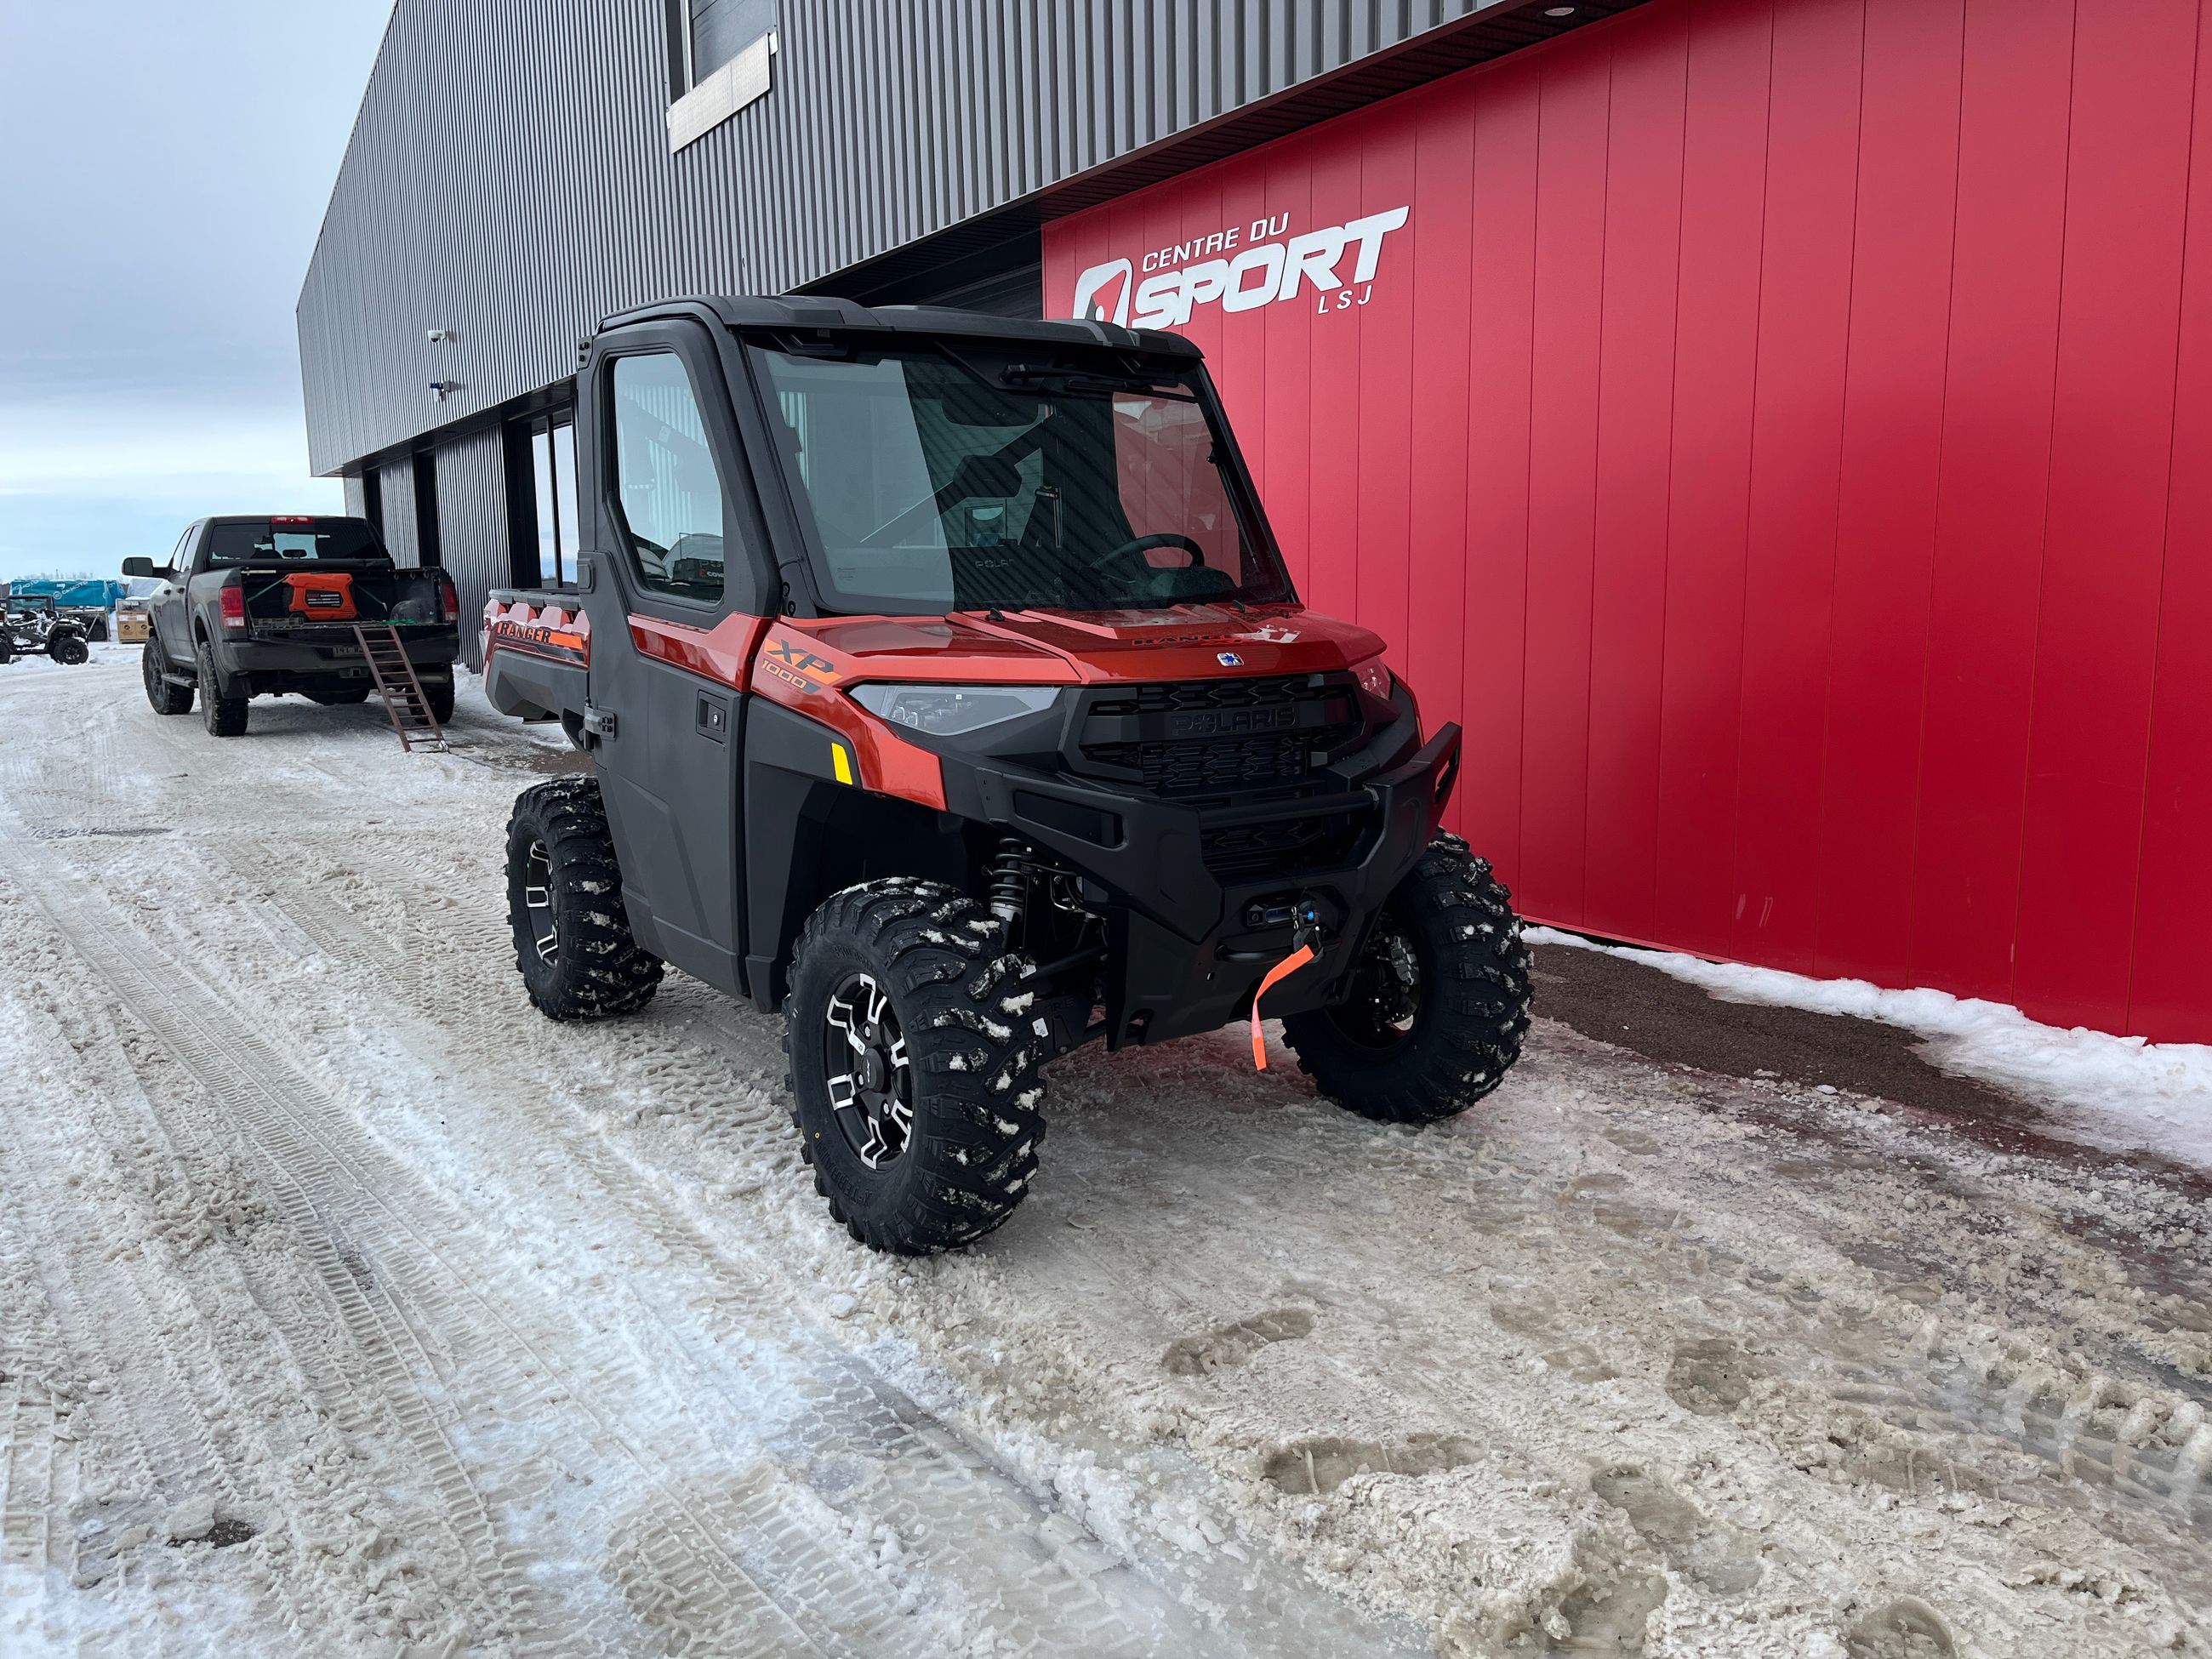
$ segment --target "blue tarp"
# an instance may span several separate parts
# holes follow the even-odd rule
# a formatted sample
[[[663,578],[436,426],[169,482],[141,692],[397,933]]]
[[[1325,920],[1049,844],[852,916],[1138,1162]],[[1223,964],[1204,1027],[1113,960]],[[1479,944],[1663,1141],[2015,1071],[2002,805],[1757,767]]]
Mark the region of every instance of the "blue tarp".
[[[72,580],[38,578],[18,580],[9,585],[12,595],[52,595],[57,605],[110,610],[128,591],[125,584],[114,580],[88,579]]]

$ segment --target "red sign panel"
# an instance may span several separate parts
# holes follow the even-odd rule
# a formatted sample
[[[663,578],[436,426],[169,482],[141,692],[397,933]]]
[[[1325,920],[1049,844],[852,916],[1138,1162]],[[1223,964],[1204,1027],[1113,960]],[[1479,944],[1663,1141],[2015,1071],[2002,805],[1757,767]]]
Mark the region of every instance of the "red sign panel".
[[[2203,1042],[2212,1027],[2212,10],[2180,0],[2114,9],[2060,0],[1656,0],[1633,12],[1047,227],[1047,310],[1182,331],[1206,348],[1306,599],[1380,631],[1430,714],[1459,719],[1469,735],[1456,826],[1499,865],[1529,915],[1597,933],[1759,963],[2014,1001],[2039,1018]]]

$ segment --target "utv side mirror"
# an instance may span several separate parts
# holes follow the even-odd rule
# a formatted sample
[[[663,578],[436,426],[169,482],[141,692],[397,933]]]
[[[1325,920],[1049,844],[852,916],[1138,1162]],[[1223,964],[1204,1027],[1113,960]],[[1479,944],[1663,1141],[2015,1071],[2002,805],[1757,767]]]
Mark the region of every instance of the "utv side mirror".
[[[156,568],[151,559],[144,556],[133,556],[123,560],[121,573],[125,578],[150,579],[155,575]]]

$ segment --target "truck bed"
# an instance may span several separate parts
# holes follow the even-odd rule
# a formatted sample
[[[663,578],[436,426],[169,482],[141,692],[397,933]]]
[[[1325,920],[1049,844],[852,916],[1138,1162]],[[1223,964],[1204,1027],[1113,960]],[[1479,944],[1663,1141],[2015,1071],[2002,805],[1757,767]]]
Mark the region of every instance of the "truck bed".
[[[404,632],[453,627],[441,615],[441,586],[445,573],[435,568],[397,568],[382,565],[334,565],[318,562],[310,572],[297,563],[234,568],[246,596],[250,635],[256,639],[349,640],[355,624],[391,625]],[[342,573],[350,578],[355,617],[341,619],[306,615],[293,607],[293,591],[285,579],[299,573],[322,575]]]

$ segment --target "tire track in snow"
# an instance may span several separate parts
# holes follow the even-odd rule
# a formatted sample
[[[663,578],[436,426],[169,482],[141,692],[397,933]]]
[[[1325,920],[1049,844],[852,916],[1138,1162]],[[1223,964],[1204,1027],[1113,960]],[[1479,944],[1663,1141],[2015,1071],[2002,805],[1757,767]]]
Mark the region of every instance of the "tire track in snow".
[[[632,1599],[647,1604],[678,1601],[708,1626],[709,1640],[771,1644],[776,1650],[896,1655],[917,1650],[917,1637],[874,1582],[857,1578],[827,1554],[786,1510],[776,1482],[743,1484],[744,1506],[684,1489],[682,1475],[630,1442],[620,1425],[590,1404],[632,1378],[568,1373],[566,1398],[589,1414],[587,1441],[619,1445],[659,1487],[665,1521],[659,1530],[631,1540],[630,1557],[649,1568],[652,1580]],[[236,1116],[252,1121],[263,1152],[286,1174],[299,1175],[321,1153],[325,1164],[344,1161],[327,1137],[343,1115],[332,1102],[319,1101],[321,1122],[286,1107],[301,1079],[259,1043],[240,1045],[224,1032],[247,1021],[247,1011],[223,1006],[219,997],[158,1033]],[[444,1339],[482,1327],[488,1304],[460,1310],[435,1287],[419,1283],[390,1309],[393,1339],[385,1352],[356,1342],[375,1358],[387,1396],[398,1386],[387,1363],[395,1352],[411,1343],[416,1363],[436,1375]],[[371,1237],[361,1204],[345,1202],[376,1188],[375,1200],[390,1211],[389,1193],[406,1182],[369,1182],[351,1169],[352,1193],[319,1191],[311,1200],[324,1211],[322,1231],[336,1246],[318,1243],[326,1278],[337,1293],[381,1289],[358,1240]],[[451,1479],[459,1466],[424,1443],[422,1414],[403,1412],[403,1426],[416,1450],[429,1456],[448,1508],[458,1510],[478,1555],[485,1554],[478,1498]],[[741,1553],[765,1569],[787,1572],[803,1597],[819,1595],[834,1611],[824,1630],[811,1630],[757,1582]],[[134,969],[87,944],[104,933],[46,907],[58,931],[105,977],[131,1000]],[[534,1350],[502,1311],[489,1308],[494,1323],[527,1352],[524,1371],[563,1376],[544,1352]],[[66,787],[40,792],[47,824],[69,823],[81,803]],[[509,1363],[505,1393],[514,1409],[546,1414]],[[438,1421],[449,1424],[460,1415],[449,1389],[441,1387]],[[419,1246],[438,1254],[426,1230],[395,1212]],[[191,980],[181,963],[148,942],[172,977]],[[94,749],[103,749],[112,721],[95,728]],[[340,1383],[330,1389],[335,1401],[351,1391]],[[436,1228],[450,1227],[455,1218],[439,1217]],[[485,1357],[471,1353],[471,1364],[482,1369]],[[698,1632],[678,1630],[679,1643]],[[334,1224],[340,1213],[352,1231]]]
[[[93,1376],[76,1418],[98,1461],[100,1507],[77,1549],[76,1587],[118,1589],[191,1577],[189,1557],[168,1559],[160,1523],[180,1497],[215,1501],[220,1518],[253,1526],[264,1625],[335,1635],[334,1609],[371,1627],[402,1617],[435,1649],[463,1632],[497,1632],[500,1613],[471,1586],[460,1540],[394,1498],[390,1465],[369,1461],[392,1437],[367,1369],[331,1337],[331,1310],[296,1240],[259,1200],[247,1150],[173,1103],[195,1089],[168,1056],[141,1041],[137,1054],[115,1029],[89,971],[55,945],[52,969],[73,980],[69,1034],[55,1028],[45,1046],[62,1079],[34,1127],[67,1121],[73,1132],[25,1173],[60,1306],[72,1312],[70,1347]],[[117,1541],[134,1522],[155,1534],[134,1551]],[[132,1649],[144,1638],[141,1629],[118,1639]],[[456,1553],[435,1552],[440,1534]]]
[[[609,1351],[578,1345],[586,1370],[566,1364],[483,1291],[495,1270],[454,1263],[469,1221],[434,1200],[410,1206],[400,1198],[418,1183],[362,1137],[350,1115],[246,1030],[252,1015],[206,990],[182,962],[163,961],[166,1006],[147,1022],[202,1085],[252,1131],[258,1148],[312,1211],[303,1225],[325,1278],[349,1314],[366,1303],[383,1318],[384,1337],[374,1340],[358,1318],[349,1319],[356,1347],[371,1357],[381,1394],[402,1402],[401,1431],[425,1464],[471,1554],[507,1573],[520,1600],[522,1563],[495,1545],[489,1513],[445,1434],[468,1398],[486,1395],[500,1415],[553,1416],[530,1374],[560,1379],[566,1404],[588,1419],[586,1442],[617,1448],[656,1489],[672,1524],[638,1549],[664,1585],[689,1585],[683,1604],[723,1640],[747,1630],[780,1651],[887,1654],[917,1651],[920,1639],[875,1582],[853,1576],[789,1512],[774,1483],[748,1489],[743,1505],[712,1496],[595,1402],[634,1393],[636,1380]],[[142,1013],[154,982],[109,943],[112,933],[42,903],[59,933]],[[842,1631],[822,1629],[805,1600],[781,1593],[775,1572],[811,1594],[825,1589]],[[458,1378],[440,1348],[455,1346],[470,1368],[492,1367],[503,1387]],[[439,1377],[442,1407],[432,1413],[409,1373]],[[507,1353],[482,1352],[488,1330],[505,1338]],[[160,949],[141,933],[143,956]]]
[[[61,1357],[63,1351],[44,1292],[14,1238],[14,1215],[0,1221],[0,1294],[5,1294],[4,1319],[0,1319],[0,1569],[11,1569],[34,1580],[43,1578],[52,1561],[52,1534],[58,1522],[56,1497],[65,1486],[58,1477],[61,1455]],[[11,1204],[15,1217],[27,1212]]]
[[[284,1068],[273,1054],[255,1054],[222,1030],[226,1017],[179,963],[162,959],[165,974],[150,972],[142,958],[156,954],[148,940],[135,952],[118,944],[118,927],[94,923],[65,893],[69,880],[28,839],[0,825],[0,844],[9,844],[17,866],[36,878],[25,892],[57,934],[246,1134],[270,1178],[269,1188],[299,1238],[355,1351],[366,1360],[384,1407],[441,1504],[444,1523],[491,1594],[501,1623],[492,1639],[525,1645],[536,1621],[526,1575],[503,1549],[490,1511],[415,1378],[437,1372],[388,1286],[357,1268],[360,1255],[337,1217],[346,1208],[345,1176],[300,1132],[295,1107],[283,1099]],[[322,1346],[311,1329],[288,1333],[296,1352],[315,1354]],[[334,1399],[352,1392],[342,1382],[333,1382]],[[151,1351],[166,1352],[155,1333]]]

